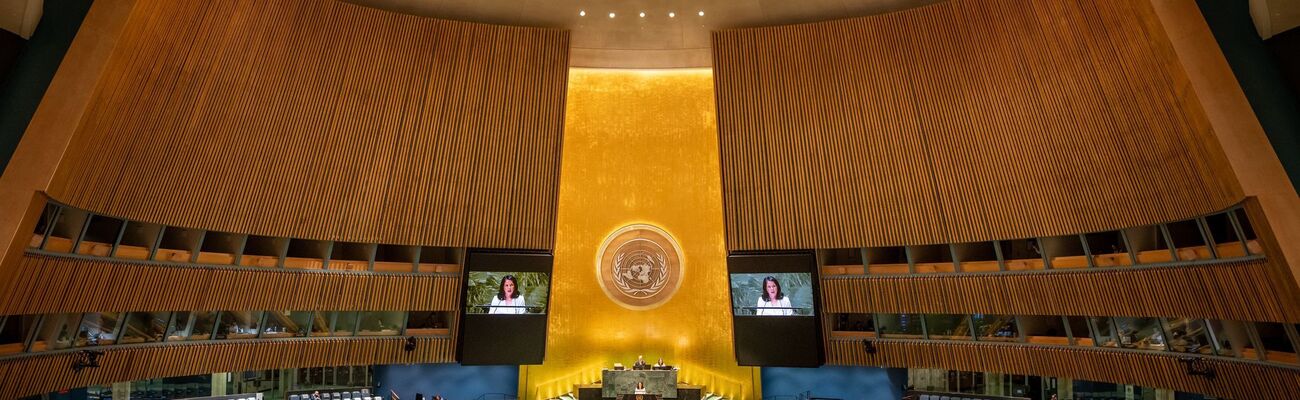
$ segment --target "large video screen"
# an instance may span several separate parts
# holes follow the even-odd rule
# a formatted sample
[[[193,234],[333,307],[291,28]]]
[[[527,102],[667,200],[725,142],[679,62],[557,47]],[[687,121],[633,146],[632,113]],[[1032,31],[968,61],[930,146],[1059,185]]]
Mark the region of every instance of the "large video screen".
[[[457,359],[464,365],[519,365],[540,364],[544,361],[547,329],[547,314],[553,258],[550,254],[526,251],[470,249],[466,256],[459,337]]]
[[[813,285],[811,273],[734,273],[730,275],[733,310],[735,316],[815,316],[813,300]]]
[[[744,366],[818,367],[823,363],[824,345],[821,336],[821,321],[814,317],[818,304],[818,283],[816,258],[812,251],[792,251],[788,252],[740,253],[728,255],[728,268],[733,308],[733,340],[737,364]]]
[[[549,277],[546,273],[536,272],[503,272],[469,271],[467,279],[467,291],[466,314],[545,314],[547,305],[549,286]]]

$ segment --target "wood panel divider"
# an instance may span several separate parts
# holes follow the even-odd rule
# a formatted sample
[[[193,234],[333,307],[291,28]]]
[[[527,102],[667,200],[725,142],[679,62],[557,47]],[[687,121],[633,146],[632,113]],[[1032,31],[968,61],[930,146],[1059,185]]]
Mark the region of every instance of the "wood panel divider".
[[[459,274],[395,274],[288,270],[209,267],[181,267],[139,264],[126,261],[93,260],[53,256],[25,255],[18,267],[15,290],[0,301],[0,312],[7,315],[79,312],[211,310],[448,311],[459,310],[461,280]]]
[[[1196,97],[1189,94],[1187,77],[1147,0],[953,0],[890,14],[795,25],[715,31],[713,44],[727,244],[730,251],[875,247],[987,241],[1093,232],[1186,219],[1226,208],[1245,198]]]

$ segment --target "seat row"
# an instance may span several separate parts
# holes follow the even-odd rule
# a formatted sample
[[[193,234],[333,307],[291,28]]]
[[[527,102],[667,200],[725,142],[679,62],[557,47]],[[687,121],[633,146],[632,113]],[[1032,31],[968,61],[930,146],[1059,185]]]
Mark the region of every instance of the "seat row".
[[[1021,271],[1156,266],[1256,259],[1265,257],[1265,251],[1243,207],[1237,206],[1222,212],[1180,221],[1099,232],[981,242],[833,249],[819,249],[822,276],[1011,272]]]
[[[371,396],[368,389],[362,389],[360,391],[324,392],[320,392],[320,400],[383,400],[383,396]],[[289,400],[313,400],[312,394],[293,394],[289,396]]]
[[[76,255],[89,257],[177,264],[193,264],[211,266],[392,273],[460,273],[460,249],[446,247],[352,242],[266,236],[170,226],[106,216],[51,201],[47,203],[27,246],[29,252]]]

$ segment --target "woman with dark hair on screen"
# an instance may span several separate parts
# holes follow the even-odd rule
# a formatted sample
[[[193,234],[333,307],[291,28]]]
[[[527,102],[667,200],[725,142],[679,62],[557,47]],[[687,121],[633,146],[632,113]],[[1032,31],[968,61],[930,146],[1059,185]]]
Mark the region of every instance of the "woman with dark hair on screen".
[[[772,276],[767,276],[763,281],[763,287],[762,294],[757,303],[756,315],[763,316],[789,316],[794,314],[789,298],[785,296],[777,279]]]
[[[501,280],[497,295],[492,298],[489,314],[524,314],[526,310],[525,308],[525,300],[521,293],[521,289],[518,284],[516,278],[512,275],[505,275]]]

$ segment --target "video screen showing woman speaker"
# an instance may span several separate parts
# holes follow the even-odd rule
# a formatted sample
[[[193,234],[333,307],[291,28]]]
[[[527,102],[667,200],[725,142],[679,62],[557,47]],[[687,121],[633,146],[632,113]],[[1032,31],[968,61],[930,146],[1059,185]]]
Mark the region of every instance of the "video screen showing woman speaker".
[[[811,273],[739,273],[730,275],[734,315],[740,316],[813,316],[813,289]]]
[[[495,272],[469,271],[468,276],[468,286],[466,304],[466,313],[471,314],[544,314],[546,310],[549,286],[548,274],[536,272]]]

